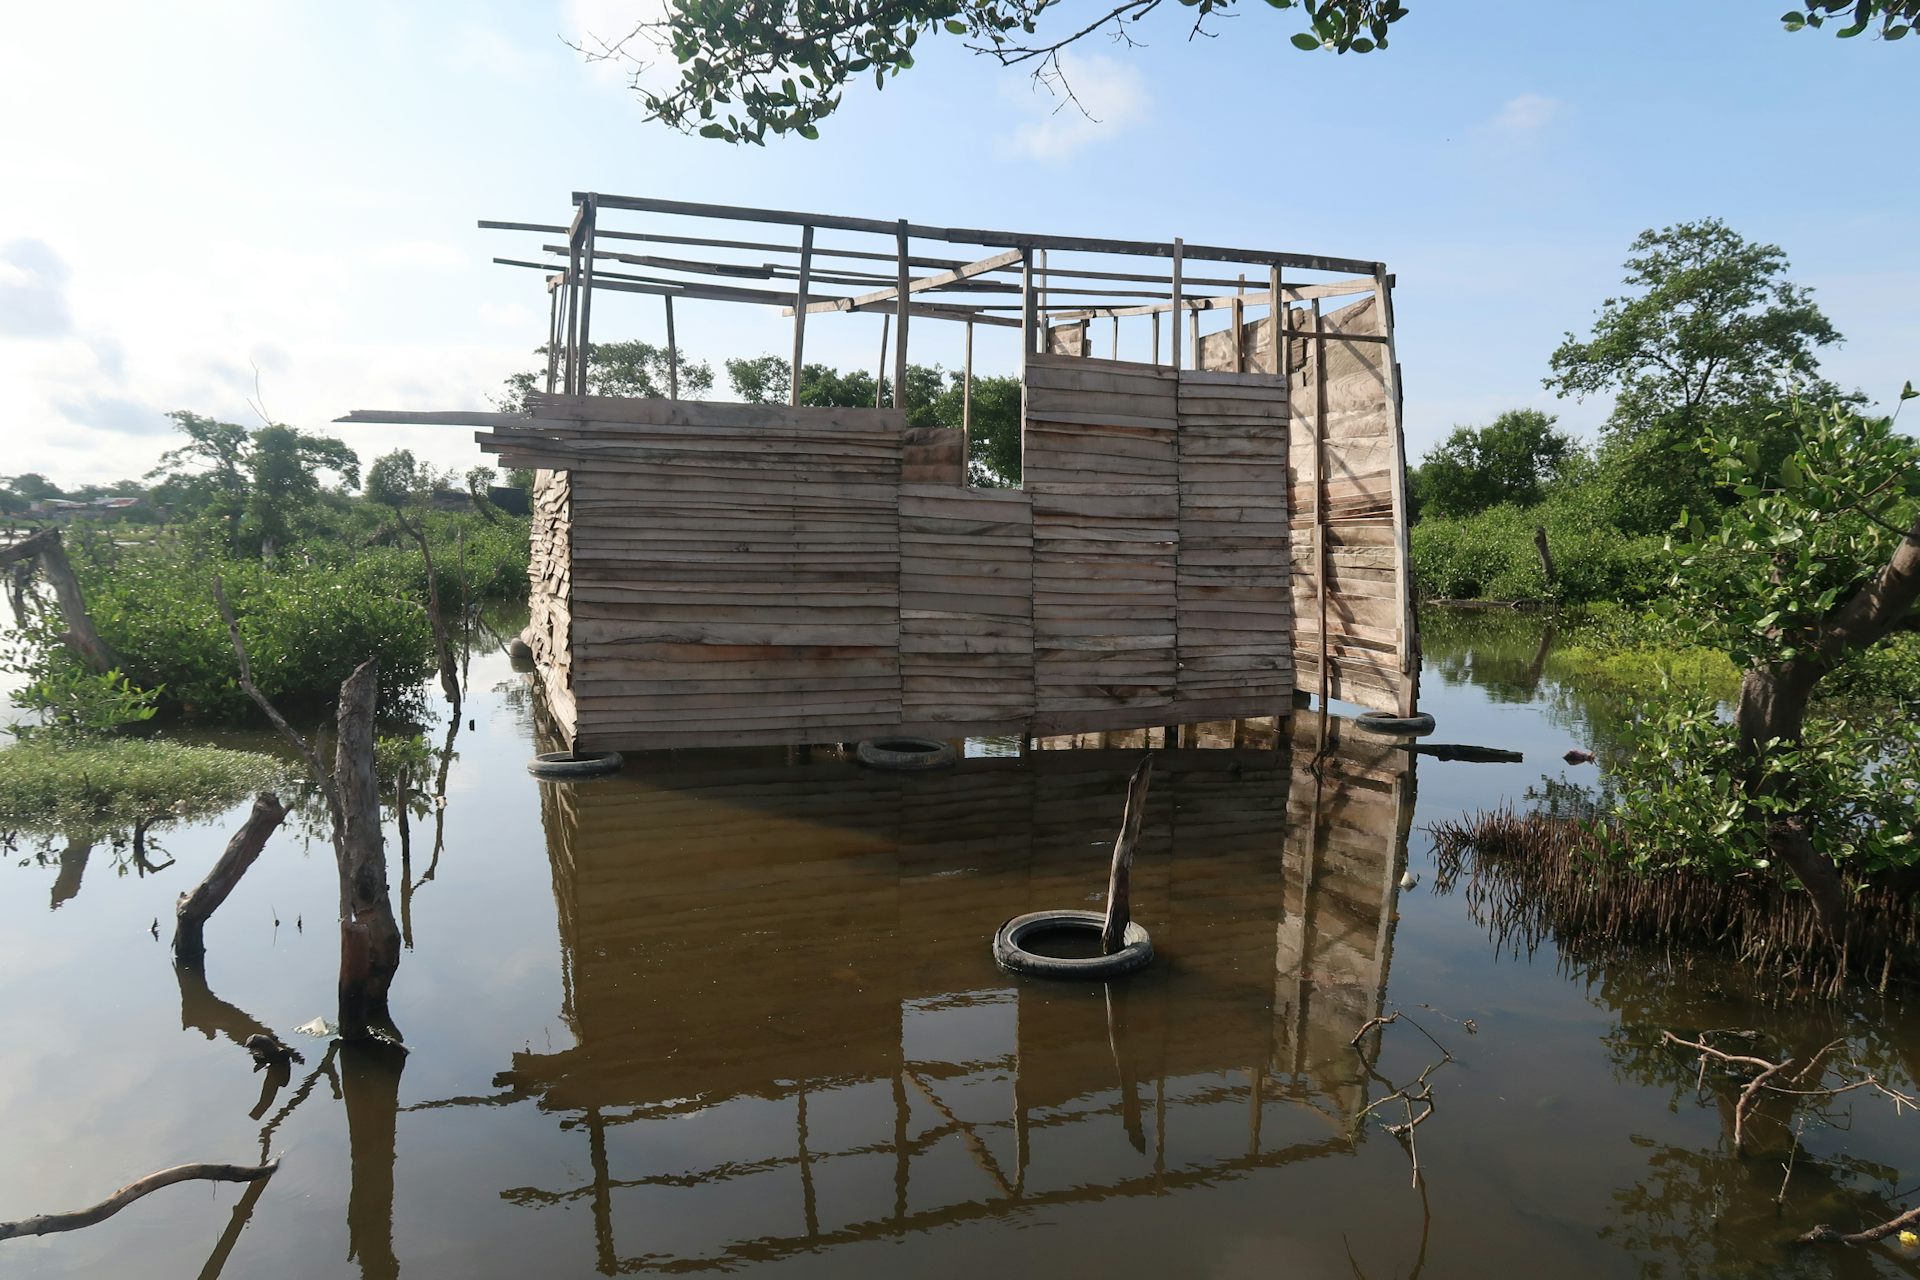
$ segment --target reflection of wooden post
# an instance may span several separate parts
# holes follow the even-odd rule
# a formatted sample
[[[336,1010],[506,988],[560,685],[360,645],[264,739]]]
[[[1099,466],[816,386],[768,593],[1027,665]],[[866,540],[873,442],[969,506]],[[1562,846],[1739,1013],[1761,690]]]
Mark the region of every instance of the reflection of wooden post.
[[[602,1275],[616,1275],[619,1269],[614,1243],[610,1200],[611,1182],[605,1134],[605,1121],[597,1107],[589,1107],[586,1114],[589,1142],[590,1165],[593,1173],[592,1211],[594,1222],[598,1268]]]
[[[793,408],[799,405],[803,366],[804,331],[808,304],[809,282],[814,230],[809,224],[802,231],[794,309],[794,331],[791,362],[789,403]]]
[[[333,778],[342,813],[338,858],[341,887],[341,965],[339,981],[339,1021],[343,1038],[365,1038],[378,1033],[399,1039],[388,1008],[388,991],[399,962],[401,936],[390,905],[373,754],[373,718],[377,688],[377,662],[369,658],[342,684],[337,719],[338,740]]]

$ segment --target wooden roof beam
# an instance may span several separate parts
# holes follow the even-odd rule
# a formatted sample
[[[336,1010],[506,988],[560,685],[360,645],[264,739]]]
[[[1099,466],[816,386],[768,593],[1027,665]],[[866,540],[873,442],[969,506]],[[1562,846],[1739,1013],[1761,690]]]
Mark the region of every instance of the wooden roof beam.
[[[934,275],[908,281],[906,292],[912,293],[945,287],[1018,264],[1023,257],[1019,249],[1005,252]],[[833,311],[857,311],[873,305],[897,301],[901,294],[900,286],[896,285],[852,298],[827,300],[807,304],[809,314]]]

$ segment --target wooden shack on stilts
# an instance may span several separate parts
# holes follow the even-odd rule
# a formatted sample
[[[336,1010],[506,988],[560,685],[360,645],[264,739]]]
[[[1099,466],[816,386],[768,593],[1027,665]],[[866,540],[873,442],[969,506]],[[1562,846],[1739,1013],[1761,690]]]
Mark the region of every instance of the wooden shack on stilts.
[[[466,424],[507,465],[534,469],[531,644],[553,719],[575,750],[834,742],[875,735],[1065,734],[1286,714],[1300,694],[1408,715],[1417,703],[1417,638],[1408,581],[1405,468],[1389,274],[1379,262],[1201,245],[1012,233],[578,192],[569,224],[482,222],[483,227],[542,235],[544,259],[495,259],[545,273],[549,298],[546,386],[521,413],[358,411],[345,421]],[[787,405],[681,398],[674,300],[774,306],[793,319]],[[1020,488],[981,486],[968,468],[975,328],[1015,331],[1023,393]],[[670,366],[666,399],[590,395],[594,297],[610,292],[661,297]],[[835,313],[881,314],[883,407],[817,407],[800,404],[808,319]],[[912,321],[965,325],[961,426],[909,427],[904,402]],[[1093,356],[1098,326],[1112,329],[1106,358]]]

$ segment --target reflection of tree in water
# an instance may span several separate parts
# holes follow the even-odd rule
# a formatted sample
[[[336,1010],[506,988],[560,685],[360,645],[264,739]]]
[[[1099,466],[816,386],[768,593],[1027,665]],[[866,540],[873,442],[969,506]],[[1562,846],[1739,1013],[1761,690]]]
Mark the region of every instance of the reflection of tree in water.
[[[1890,1219],[1907,1208],[1899,1170],[1847,1151],[1853,1129],[1892,1121],[1889,1100],[1866,1091],[1831,1099],[1769,1096],[1745,1120],[1745,1156],[1733,1152],[1734,1108],[1745,1077],[1715,1068],[1702,1072],[1697,1055],[1662,1040],[1663,1030],[1691,1036],[1698,1027],[1738,1028],[1721,1042],[1734,1051],[1804,1064],[1835,1042],[1833,1078],[1856,1079],[1871,1075],[1909,1093],[1920,1062],[1920,1045],[1895,1030],[1877,1002],[1768,1003],[1751,978],[1726,963],[1685,956],[1664,964],[1644,949],[1621,948],[1607,958],[1562,959],[1563,972],[1586,983],[1593,1003],[1614,1013],[1617,1022],[1603,1038],[1616,1081],[1666,1092],[1669,1111],[1710,1110],[1719,1121],[1720,1139],[1710,1147],[1688,1147],[1635,1134],[1630,1141],[1646,1153],[1646,1175],[1613,1193],[1604,1239],[1636,1254],[1642,1276],[1767,1274],[1849,1276],[1913,1273],[1917,1268],[1888,1250],[1799,1246],[1790,1241],[1819,1222],[1853,1230]]]

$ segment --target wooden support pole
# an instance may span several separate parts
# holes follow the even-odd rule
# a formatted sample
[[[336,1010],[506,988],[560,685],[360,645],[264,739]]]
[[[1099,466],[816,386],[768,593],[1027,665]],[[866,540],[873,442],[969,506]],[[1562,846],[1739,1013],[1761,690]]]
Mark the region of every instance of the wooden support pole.
[[[1152,323],[1151,362],[1157,367],[1160,363],[1160,316],[1157,312],[1151,316]]]
[[[904,412],[906,408],[910,283],[910,265],[908,225],[907,219],[899,219],[897,236],[898,268],[898,300],[894,358],[895,375],[893,393],[893,405]]]
[[[1143,818],[1154,758],[1148,754],[1137,767],[1128,782],[1122,825],[1113,849],[1107,898],[1107,907],[1102,932],[1102,954],[1113,955],[1123,949],[1126,927],[1130,920],[1130,873],[1134,852]]]
[[[886,377],[890,328],[892,313],[883,313],[879,360],[877,365],[874,407],[878,409],[884,407],[884,392]]]
[[[565,355],[562,386],[565,393],[570,395],[583,394],[578,390],[577,361],[578,357],[577,344],[579,299],[580,257],[577,241],[570,241],[569,260],[567,275],[567,293]]]
[[[1079,325],[1079,345],[1081,358],[1091,357],[1090,321],[1083,319]]]
[[[1232,368],[1235,373],[1245,372],[1243,328],[1244,322],[1245,275],[1241,274],[1238,292],[1234,298],[1231,310],[1231,325],[1233,333],[1233,359]]]
[[[1119,356],[1120,325],[1118,317],[1113,317],[1111,339],[1110,358],[1117,361]]]
[[[1023,487],[1025,473],[1024,468],[1027,446],[1028,404],[1030,395],[1027,375],[1031,356],[1034,352],[1037,326],[1035,286],[1035,264],[1032,250],[1022,252],[1022,352],[1020,369],[1021,385],[1020,460]]]
[[[678,354],[675,327],[673,300],[672,295],[666,295],[664,299],[666,339],[668,362],[669,400],[678,400]]]
[[[1270,266],[1270,295],[1272,299],[1271,334],[1271,367],[1269,371],[1278,376],[1285,377],[1287,372],[1287,363],[1285,355],[1285,304],[1281,284],[1281,268],[1277,263]]]
[[[1172,297],[1176,305],[1181,298],[1184,249],[1184,241],[1177,237],[1173,243],[1171,278]],[[1171,365],[1176,371],[1182,367],[1182,360],[1178,316],[1177,311],[1170,314],[1170,339]],[[1158,329],[1156,312],[1156,347]]]
[[[970,480],[970,457],[972,433],[972,394],[974,325],[970,321],[965,325],[964,340],[960,466],[959,484],[965,486]]]
[[[790,379],[790,407],[799,406],[804,354],[804,332],[808,307],[807,303],[813,246],[814,230],[810,225],[803,228],[802,233],[796,291],[793,344]]]
[[[580,330],[579,334],[580,354],[576,394],[586,394],[590,362],[590,330],[595,262],[594,246],[597,215],[597,196],[588,194],[580,236],[583,247],[581,258],[583,289],[580,311]]]
[[[550,311],[546,345],[547,362],[545,391],[550,395],[555,392],[559,357],[559,310],[561,287],[558,277],[549,277],[548,290],[550,297]]]
[[[205,958],[204,927],[206,920],[227,898],[256,859],[269,838],[280,825],[289,811],[272,792],[258,793],[248,817],[239,831],[234,834],[205,878],[190,891],[179,895],[176,904],[176,926],[173,939],[173,952],[176,963],[197,964]]]
[[[1398,658],[1402,677],[1399,714],[1412,715],[1417,710],[1420,663],[1417,620],[1409,587],[1410,569],[1409,523],[1401,377],[1393,333],[1392,278],[1381,266],[1375,270],[1377,331],[1384,344],[1382,380],[1394,451],[1391,467],[1397,616],[1399,620]]]
[[[1315,340],[1310,350],[1314,380],[1314,544],[1319,676],[1318,687],[1319,707],[1323,720],[1327,716],[1330,686],[1327,586],[1326,511],[1326,425],[1328,402],[1325,366],[1326,350],[1320,301],[1312,301],[1312,332]]]
[[[1189,334],[1190,338],[1192,367],[1197,371],[1203,368],[1199,328],[1199,313],[1198,309],[1189,310]]]

